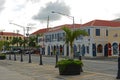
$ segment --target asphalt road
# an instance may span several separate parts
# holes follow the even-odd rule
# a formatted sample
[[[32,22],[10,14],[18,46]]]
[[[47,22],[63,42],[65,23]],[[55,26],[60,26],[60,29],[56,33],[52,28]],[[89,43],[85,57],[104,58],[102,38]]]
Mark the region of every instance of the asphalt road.
[[[107,60],[109,59],[105,60],[97,60],[99,59],[95,60],[97,59],[91,60],[84,59],[82,60],[84,64],[83,69],[85,71],[89,71],[95,73],[104,74],[113,76],[117,75],[117,68],[118,70],[117,65],[117,61],[113,59]],[[56,58],[54,57],[42,57],[43,65],[46,64],[55,65],[56,63]],[[38,63],[39,64],[40,63],[40,59],[39,55],[32,55],[31,59],[32,57],[32,63]],[[28,58],[28,54],[23,56],[23,61],[28,62],[29,56]],[[20,55],[17,55],[17,59],[16,57],[17,61],[20,61]],[[11,59],[14,60],[14,56],[12,55]],[[9,56],[7,56],[7,59],[9,59]],[[61,59],[63,58],[59,58],[59,60]]]

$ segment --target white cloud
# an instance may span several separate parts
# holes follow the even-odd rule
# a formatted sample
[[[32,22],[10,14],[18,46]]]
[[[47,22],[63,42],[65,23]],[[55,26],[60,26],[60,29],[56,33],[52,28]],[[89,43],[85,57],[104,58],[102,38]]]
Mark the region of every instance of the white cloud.
[[[42,21],[46,21],[48,16],[50,17],[50,21],[52,21],[59,20],[61,17],[61,15],[56,14],[58,15],[52,13],[52,11],[64,13],[62,14],[68,14],[69,15],[70,14],[70,10],[69,6],[68,6],[63,2],[55,1],[57,2],[51,2],[47,3],[45,7],[41,7],[39,13],[33,17],[33,19]]]
[[[0,0],[0,13],[4,8],[5,0]]]
[[[70,15],[75,17],[75,23],[80,23],[81,18],[83,23],[84,23],[94,19],[106,19],[110,20],[115,18],[120,17],[120,7],[119,5],[120,1],[118,0],[0,0],[0,22],[1,20],[0,26],[1,26],[0,28],[4,28],[6,32],[7,31],[12,31],[18,29],[20,29],[22,32],[22,29],[16,26],[8,24],[10,23],[8,22],[12,20],[15,24],[16,23],[20,25],[27,26],[27,24],[31,23],[32,24],[36,24],[35,26],[40,29],[41,28],[45,28],[47,23],[40,23],[41,15],[47,18],[48,14],[52,15],[52,17],[51,19],[57,16],[62,17],[60,20],[54,22],[50,22],[50,26],[54,26],[63,24],[72,23],[72,20],[67,17],[61,15],[53,14],[48,13],[50,12],[51,12],[51,8],[54,8],[55,11],[60,12],[65,14]],[[35,14],[38,19],[38,21],[32,19],[32,18]],[[64,9],[60,10],[61,7],[67,7],[64,12]],[[44,15],[40,12],[42,11],[45,11]],[[54,7],[56,6],[60,7],[60,8]],[[66,11],[67,11],[67,13],[63,13]],[[46,18],[44,21],[47,20]],[[55,20],[57,20],[56,18]],[[63,3],[64,2],[66,3]],[[48,12],[47,11],[48,9]]]

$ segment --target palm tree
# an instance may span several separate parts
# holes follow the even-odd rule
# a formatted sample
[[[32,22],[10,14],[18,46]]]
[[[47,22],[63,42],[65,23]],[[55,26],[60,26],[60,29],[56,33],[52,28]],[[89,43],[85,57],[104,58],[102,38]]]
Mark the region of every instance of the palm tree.
[[[36,37],[29,37],[29,46],[31,47],[35,47],[36,45]]]
[[[86,31],[84,30],[76,29],[78,30],[72,30],[66,27],[63,27],[62,30],[64,30],[66,34],[65,37],[65,43],[69,45],[70,45],[70,50],[71,50],[69,55],[71,60],[72,59],[73,59],[74,54],[73,53],[73,43],[75,39],[76,38],[81,35],[86,36],[88,35]]]
[[[24,45],[24,40],[22,40],[21,36],[18,40],[19,45],[21,48],[22,44],[24,47],[23,43]]]
[[[12,41],[11,39],[11,44],[14,45],[18,43],[18,38],[17,37],[13,37]]]
[[[8,51],[10,47],[10,42],[8,41],[4,41],[4,46],[5,46]]]

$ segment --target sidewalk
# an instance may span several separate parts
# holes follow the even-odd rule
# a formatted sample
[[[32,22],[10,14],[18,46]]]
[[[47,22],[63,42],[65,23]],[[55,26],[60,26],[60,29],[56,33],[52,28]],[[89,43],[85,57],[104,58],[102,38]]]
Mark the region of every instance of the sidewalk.
[[[68,76],[63,76],[59,75],[58,68],[54,68],[56,67],[52,65],[40,65],[35,63],[21,62],[20,61],[0,60],[0,80],[116,80],[115,78],[116,76],[105,74],[98,73],[85,71],[80,74],[82,75]]]

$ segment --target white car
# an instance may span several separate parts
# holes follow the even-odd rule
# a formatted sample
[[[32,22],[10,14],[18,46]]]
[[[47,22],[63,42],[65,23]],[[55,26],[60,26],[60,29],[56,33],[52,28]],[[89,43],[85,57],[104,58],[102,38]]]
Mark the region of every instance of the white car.
[[[6,54],[11,52],[9,51],[5,50],[7,51],[1,51],[0,53]]]

